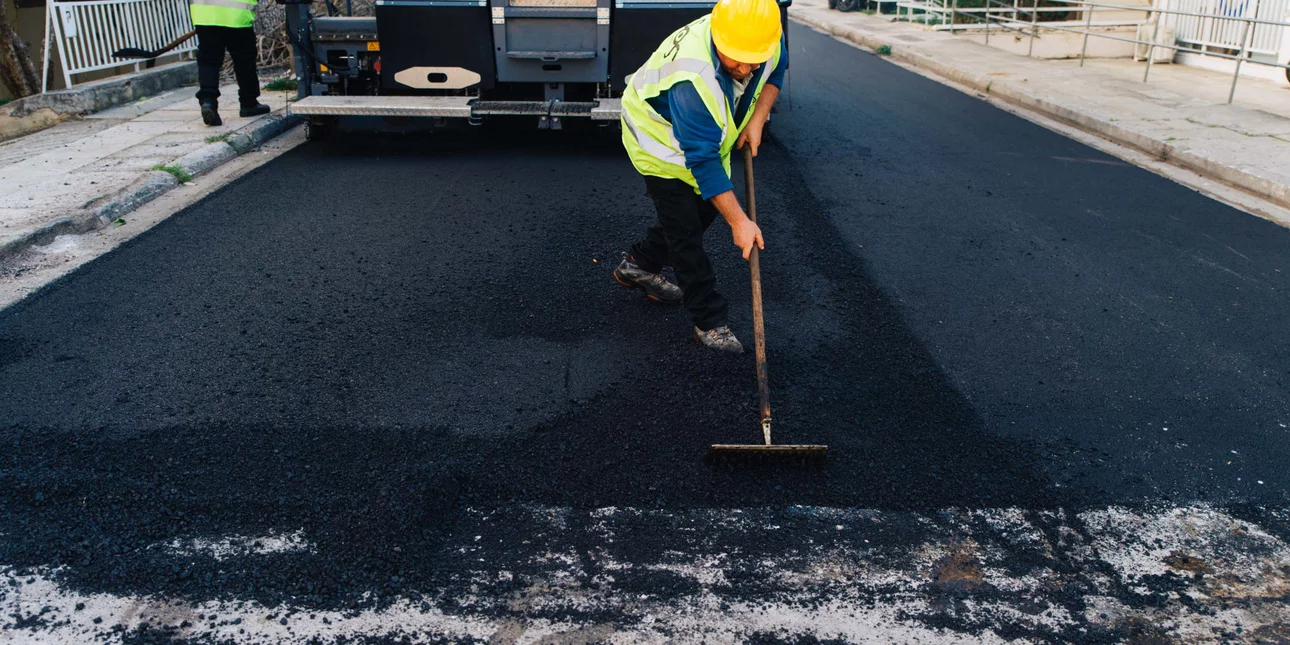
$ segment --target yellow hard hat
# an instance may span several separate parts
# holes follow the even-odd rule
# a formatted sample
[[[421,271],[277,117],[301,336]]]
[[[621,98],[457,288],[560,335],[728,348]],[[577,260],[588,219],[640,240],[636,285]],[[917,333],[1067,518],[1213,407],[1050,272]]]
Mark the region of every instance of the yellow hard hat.
[[[718,51],[727,56],[742,63],[757,64],[766,62],[773,54],[782,34],[780,11],[775,0],[720,0],[713,9],[711,20],[712,37]]]

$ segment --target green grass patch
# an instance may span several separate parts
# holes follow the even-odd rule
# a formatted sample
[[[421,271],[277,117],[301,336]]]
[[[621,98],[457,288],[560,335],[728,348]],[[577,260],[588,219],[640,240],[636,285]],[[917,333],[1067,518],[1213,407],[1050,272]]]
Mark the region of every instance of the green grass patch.
[[[0,100],[0,106],[2,106],[11,102],[15,99],[11,98],[3,98],[1,99]]]
[[[298,83],[296,79],[291,77],[283,77],[271,81],[263,86],[263,89],[269,91],[294,91],[298,89]]]
[[[892,54],[892,49],[890,45],[882,45],[877,48],[876,53],[881,56],[888,56]]]
[[[217,142],[228,142],[229,138],[231,137],[231,133],[223,133],[225,134],[216,135],[205,138],[205,142],[209,144]]]
[[[150,169],[166,172],[173,176],[181,183],[187,183],[191,181],[192,176],[181,168],[177,166],[171,165],[158,164]]]

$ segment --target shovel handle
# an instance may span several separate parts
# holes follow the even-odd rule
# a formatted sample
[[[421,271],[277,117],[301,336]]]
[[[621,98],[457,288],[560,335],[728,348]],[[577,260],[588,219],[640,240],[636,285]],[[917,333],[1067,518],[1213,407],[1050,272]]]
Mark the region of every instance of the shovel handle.
[[[760,402],[760,415],[765,445],[771,445],[771,414],[767,365],[764,334],[764,321],[759,256],[759,251],[754,242],[749,259],[750,268],[755,352]],[[744,173],[746,189],[746,214],[753,223],[757,223],[754,184],[753,160],[749,145],[745,144],[743,149],[744,159]]]

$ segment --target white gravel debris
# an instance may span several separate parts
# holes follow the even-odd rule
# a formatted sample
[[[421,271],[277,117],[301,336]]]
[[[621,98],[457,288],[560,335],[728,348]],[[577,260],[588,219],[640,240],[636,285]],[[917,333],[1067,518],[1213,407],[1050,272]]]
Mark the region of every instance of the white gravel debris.
[[[527,526],[525,514],[548,528],[552,517],[581,519],[569,524],[599,540],[595,569],[565,530],[544,536],[538,555],[523,564],[492,558],[463,572],[480,586],[452,597],[421,588],[428,605],[403,597],[386,606],[350,612],[232,600],[193,601],[143,595],[93,593],[64,583],[65,569],[18,570],[0,565],[0,631],[0,640],[17,645],[41,643],[123,643],[142,625],[175,628],[174,637],[234,644],[354,641],[372,637],[418,642],[502,640],[520,645],[548,642],[660,643],[673,642],[737,643],[758,636],[889,643],[1028,643],[1054,635],[1087,634],[1089,629],[1119,629],[1126,620],[1140,621],[1185,643],[1251,643],[1290,624],[1290,545],[1255,524],[1206,505],[1136,509],[1119,506],[1080,512],[997,509],[946,509],[925,513],[843,509],[804,515],[806,524],[775,523],[786,532],[820,531],[802,538],[781,554],[739,554],[718,540],[690,539],[696,526],[738,532],[761,531],[779,511],[772,509],[510,509],[485,517],[467,514],[479,524],[460,527],[458,540],[472,544],[489,521]],[[203,554],[220,559],[314,552],[304,531],[257,537],[235,536],[174,539],[156,546],[182,555]],[[645,522],[674,531],[676,543],[628,562],[615,559],[608,535],[625,534]],[[614,586],[615,576],[670,575],[689,582],[673,593],[626,592]],[[877,516],[889,530],[907,532],[914,543],[869,540],[835,533],[840,527],[869,525]],[[1081,590],[1078,606],[1068,605],[1054,590],[1070,584]],[[945,583],[961,590],[956,602],[946,604],[938,589]],[[501,598],[485,590],[493,582],[506,581],[513,589]],[[740,585],[769,585],[752,600],[739,592]],[[977,626],[961,633],[945,627],[947,618]],[[1042,555],[1020,566],[1015,553]],[[12,621],[24,619],[33,627],[12,630]],[[1233,639],[1232,625],[1243,626]]]

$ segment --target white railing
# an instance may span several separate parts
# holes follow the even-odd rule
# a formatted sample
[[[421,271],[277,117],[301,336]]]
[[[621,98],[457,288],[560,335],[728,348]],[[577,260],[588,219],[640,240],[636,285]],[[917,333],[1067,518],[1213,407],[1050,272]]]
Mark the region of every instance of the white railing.
[[[1247,17],[1272,21],[1283,20],[1290,16],[1290,0],[1173,0],[1174,9],[1215,17],[1178,16],[1176,21],[1177,35],[1179,42],[1204,50],[1211,48],[1240,49],[1246,25],[1239,20]],[[1269,24],[1256,24],[1251,34],[1248,49],[1251,53],[1277,56],[1282,44],[1283,30]]]
[[[1290,16],[1285,15],[1290,0],[1181,0],[1182,3],[1202,3],[1204,11],[1156,6],[1134,6],[1094,0],[1047,0],[1061,6],[1038,6],[1038,0],[985,0],[985,9],[965,9],[957,7],[957,0],[952,0],[949,30],[963,28],[957,23],[962,16],[975,23],[983,23],[988,45],[991,27],[1030,38],[1030,51],[1043,30],[1083,35],[1083,45],[1079,65],[1083,66],[1089,37],[1139,44],[1147,49],[1143,83],[1147,82],[1158,49],[1235,61],[1228,103],[1233,101],[1243,64],[1254,64],[1290,70],[1285,48],[1290,39]],[[1132,38],[1094,30],[1093,14],[1098,11],[1143,12],[1147,17],[1142,25],[1152,34],[1149,41],[1140,37]],[[1066,22],[1046,24],[1038,18],[1044,13],[1067,12],[1080,9],[1084,16],[1083,24]],[[1177,27],[1175,42],[1160,42],[1162,22]],[[1268,9],[1259,6],[1265,3]]]
[[[46,41],[42,91],[47,91],[51,50],[56,47],[65,85],[71,88],[75,75],[129,65],[132,61],[113,58],[112,53],[125,47],[136,47],[151,51],[162,48],[192,29],[187,0],[92,0],[73,2],[49,0],[46,5]],[[187,54],[196,50],[196,39],[191,39],[172,50],[168,54]],[[135,69],[139,69],[141,62],[133,62]]]

